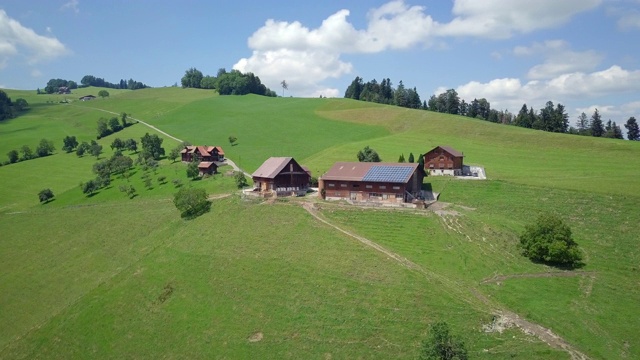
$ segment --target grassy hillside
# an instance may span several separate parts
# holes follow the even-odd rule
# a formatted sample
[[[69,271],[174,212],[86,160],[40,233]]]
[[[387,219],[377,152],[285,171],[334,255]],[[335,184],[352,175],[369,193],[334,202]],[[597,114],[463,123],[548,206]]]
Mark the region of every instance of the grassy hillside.
[[[637,225],[640,215],[636,205],[640,197],[640,143],[545,133],[454,116],[341,99],[309,99],[220,96],[206,90],[163,88],[112,92],[110,98],[60,105],[54,96],[8,90],[11,98],[24,97],[33,106],[24,116],[0,123],[0,156],[27,143],[34,148],[42,137],[54,140],[58,151],[52,156],[0,167],[0,315],[0,358],[126,358],[130,357],[201,358],[415,358],[430,323],[444,319],[464,338],[473,358],[569,358],[567,354],[513,328],[502,334],[481,332],[499,309],[509,310],[551,329],[591,358],[640,358],[640,323],[634,313],[640,298],[636,280],[640,262]],[[235,196],[214,200],[212,212],[192,221],[182,221],[170,200],[176,188],[170,181],[180,179],[185,186],[202,186],[211,194],[234,193],[233,178],[221,174],[198,182],[186,178],[184,164],[162,160],[149,190],[143,186],[144,170],[138,165],[129,179],[115,177],[111,186],[87,198],[77,184],[92,178],[93,158],[59,151],[66,134],[87,141],[95,137],[97,118],[112,116],[100,110],[128,113],[178,138],[198,144],[223,145],[226,155],[251,172],[270,156],[293,156],[319,176],[336,161],[353,161],[358,150],[369,144],[387,161],[422,153],[444,143],[465,152],[465,163],[484,165],[489,181],[463,181],[436,177],[427,179],[448,205],[447,212],[366,210],[320,203],[319,214],[333,224],[376,242],[423,268],[414,271],[311,217],[296,200],[261,203]],[[586,254],[586,267],[570,274],[522,259],[517,250],[518,235],[542,210],[557,213],[573,228],[575,238]],[[109,145],[115,137],[138,139],[152,129],[140,123],[100,140],[109,158]],[[39,206],[36,193],[46,186],[53,189],[57,200]],[[134,184],[139,195],[130,200],[117,189],[122,184]],[[167,151],[178,143],[163,136]],[[238,146],[229,146],[227,137],[238,136]],[[167,183],[159,184],[158,176],[166,176]]]

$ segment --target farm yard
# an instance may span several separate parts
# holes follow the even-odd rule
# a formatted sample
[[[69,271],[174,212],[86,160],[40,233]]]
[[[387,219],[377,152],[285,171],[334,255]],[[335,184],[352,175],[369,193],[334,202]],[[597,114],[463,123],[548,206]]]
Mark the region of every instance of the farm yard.
[[[192,358],[415,358],[432,322],[445,321],[464,339],[471,358],[568,359],[579,355],[597,359],[631,359],[640,357],[640,322],[635,311],[640,303],[638,230],[640,190],[640,143],[564,135],[498,125],[467,118],[343,99],[268,98],[257,96],[218,96],[200,89],[159,88],[112,92],[110,98],[59,104],[64,95],[37,95],[33,92],[6,90],[11,97],[23,97],[33,106],[25,115],[0,123],[0,155],[47,137],[55,142],[57,151],[51,156],[0,166],[0,358],[120,358],[141,357]],[[240,196],[224,165],[217,174],[197,181],[185,177],[186,165],[163,158],[152,172],[137,165],[128,177],[114,177],[110,185],[87,197],[77,185],[91,178],[95,157],[60,151],[63,136],[72,135],[85,142],[96,138],[96,119],[107,115],[102,110],[129,114],[179,139],[195,144],[224,145],[226,156],[247,172],[254,172],[267,157],[293,157],[319,177],[337,161],[356,161],[356,153],[367,145],[376,149],[384,161],[395,161],[400,154],[422,154],[442,143],[464,151],[464,164],[484,166],[487,181],[461,181],[451,177],[428,177],[424,179],[440,196],[437,211],[412,209],[366,209],[309,198],[286,198],[266,201]],[[518,237],[535,216],[545,210],[559,215],[568,223],[585,255],[585,267],[569,271],[531,262],[519,254]],[[182,220],[170,200],[179,187],[203,187],[212,198],[211,211],[193,220]],[[139,139],[147,133],[159,135],[167,152],[181,143],[139,123],[96,141],[105,148],[101,159],[112,157],[110,145],[115,137]],[[505,314],[551,330],[563,340],[552,344],[519,329],[522,324]],[[51,187],[56,199],[41,206],[36,193]],[[132,199],[117,189],[126,183],[138,189]],[[226,146],[230,134],[237,136],[237,146]],[[145,186],[145,173],[153,178],[153,187]]]

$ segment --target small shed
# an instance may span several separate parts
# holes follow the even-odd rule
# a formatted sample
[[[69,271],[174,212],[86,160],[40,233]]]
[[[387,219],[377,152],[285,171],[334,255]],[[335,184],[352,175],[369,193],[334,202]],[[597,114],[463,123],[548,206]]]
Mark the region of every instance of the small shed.
[[[204,161],[199,163],[198,167],[200,176],[216,174],[218,166],[213,162]]]

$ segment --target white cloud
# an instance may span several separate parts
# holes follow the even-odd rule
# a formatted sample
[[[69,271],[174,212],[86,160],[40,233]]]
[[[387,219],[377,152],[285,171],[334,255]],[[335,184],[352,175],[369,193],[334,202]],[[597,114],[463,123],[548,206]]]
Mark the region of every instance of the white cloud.
[[[500,38],[510,37],[515,33],[524,33],[557,26],[567,22],[574,14],[591,9],[600,4],[601,0],[541,0],[534,2],[510,0],[455,0],[453,8],[454,19],[449,23],[439,23],[426,13],[425,6],[409,6],[402,0],[393,0],[367,12],[367,28],[357,29],[347,20],[350,10],[342,9],[326,18],[318,28],[310,29],[297,21],[289,22],[270,19],[249,37],[248,45],[252,52],[251,57],[240,59],[232,68],[245,72],[254,72],[271,89],[277,88],[280,81],[285,78],[292,86],[293,93],[297,96],[311,96],[324,88],[319,83],[329,78],[339,77],[351,72],[353,65],[340,59],[342,54],[353,53],[365,54],[400,49],[407,49],[417,46],[438,46],[440,37],[461,36]],[[534,77],[553,76],[562,72],[578,70],[590,70],[588,61],[583,67],[561,68],[557,62],[545,64],[533,72]],[[495,52],[494,57],[498,58],[500,54]],[[596,54],[587,54],[594,58]]]
[[[554,0],[521,1],[511,0],[455,0],[452,13],[456,16],[451,22],[437,26],[437,34],[443,36],[467,36],[491,38],[509,38],[515,33],[529,33],[541,29],[551,28],[564,24],[577,13],[592,9],[600,4],[602,0],[564,0],[560,1]]]
[[[79,0],[69,0],[68,2],[63,5],[62,4],[61,10],[70,10],[77,14],[81,11],[80,10],[78,6],[79,4]]]
[[[9,58],[19,55],[25,55],[27,59],[27,63],[31,65],[47,60],[62,56],[69,52],[67,48],[57,38],[39,35],[31,29],[23,26],[17,21],[9,17],[4,10],[0,9],[0,64],[7,64]],[[23,49],[27,54],[21,54]]]
[[[475,98],[487,98],[491,103],[493,108],[500,109],[506,108],[516,112],[524,102],[538,108],[548,100],[556,101],[561,98],[563,102],[570,99],[588,99],[613,94],[640,91],[640,70],[626,70],[616,65],[607,69],[591,73],[577,72],[560,75],[548,80],[532,80],[523,84],[520,79],[512,78],[495,79],[485,83],[473,81],[455,88],[461,98],[468,100]]]
[[[514,47],[513,53],[518,56],[524,56],[541,55],[546,58],[544,62],[531,68],[526,76],[530,79],[549,79],[566,73],[590,71],[596,68],[604,56],[593,50],[578,52],[570,50],[568,43],[562,40],[549,40],[542,43],[536,42],[529,47],[521,46]]]

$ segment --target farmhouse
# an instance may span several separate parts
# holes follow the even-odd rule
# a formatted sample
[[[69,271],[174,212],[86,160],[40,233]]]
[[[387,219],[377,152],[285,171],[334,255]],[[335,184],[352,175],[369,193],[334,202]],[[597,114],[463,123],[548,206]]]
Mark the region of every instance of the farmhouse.
[[[424,170],[431,175],[443,175],[460,176],[464,174],[462,172],[463,168],[463,160],[464,154],[448,146],[438,146],[424,154]]]
[[[208,146],[185,146],[181,151],[181,159],[183,162],[200,161],[212,162],[217,161],[224,161],[224,152],[220,146]]]
[[[387,163],[365,162],[338,162],[319,178],[319,190],[322,197],[328,200],[349,200],[357,202],[398,203],[410,202],[420,197],[423,175],[418,163]]]
[[[280,196],[293,194],[300,195],[305,194],[309,187],[310,179],[310,171],[300,165],[291,157],[271,157],[264,162],[252,175],[255,191],[265,194]]]
[[[67,87],[62,86],[58,88],[58,94],[71,94],[71,90]]]
[[[91,95],[86,95],[84,96],[79,98],[79,100],[83,101],[87,101],[90,100],[95,99],[95,96]]]
[[[211,175],[216,173],[218,167],[215,162],[213,162],[203,161],[198,164],[199,174],[201,176],[207,175]]]

